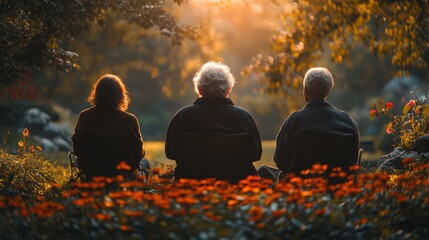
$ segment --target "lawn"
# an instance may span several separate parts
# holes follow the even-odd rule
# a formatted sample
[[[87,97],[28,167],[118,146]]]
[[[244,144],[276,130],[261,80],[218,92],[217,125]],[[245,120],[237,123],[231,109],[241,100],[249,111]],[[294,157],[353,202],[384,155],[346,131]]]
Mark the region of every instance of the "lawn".
[[[152,166],[161,167],[167,165],[171,165],[175,166],[175,161],[172,161],[166,158],[164,150],[164,141],[145,141],[145,148],[147,153],[146,157],[150,162]],[[273,157],[274,150],[275,146],[275,141],[271,140],[262,141],[263,153],[260,161],[254,162],[255,167],[257,168],[264,164],[270,165],[274,166]],[[57,152],[55,153],[45,153],[43,154],[45,158],[53,162],[62,166],[68,166],[68,159],[67,152]],[[376,160],[381,157],[382,153],[378,152],[364,152],[362,156],[362,161],[370,165],[375,165]]]
[[[148,142],[145,142],[145,148],[147,152],[147,159],[151,162],[152,166],[156,166],[164,164],[175,165],[175,161],[170,160],[165,157],[164,146],[164,142],[160,141],[152,141]],[[263,149],[263,153],[260,161],[254,163],[255,166],[258,167],[264,164],[274,165],[273,158],[273,153],[275,145],[275,141],[263,141],[262,144]]]

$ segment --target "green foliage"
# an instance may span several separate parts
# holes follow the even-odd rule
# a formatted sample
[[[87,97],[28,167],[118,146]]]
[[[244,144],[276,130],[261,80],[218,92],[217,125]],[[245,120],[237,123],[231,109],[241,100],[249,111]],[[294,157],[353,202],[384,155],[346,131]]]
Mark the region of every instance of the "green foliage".
[[[0,17],[0,53],[2,61],[0,67],[1,85],[8,84],[20,79],[25,71],[30,67],[43,68],[49,68],[68,71],[78,68],[76,61],[78,54],[68,50],[68,42],[89,29],[92,23],[96,22],[101,25],[105,25],[103,19],[105,11],[112,10],[119,13],[130,23],[136,24],[145,29],[152,28],[157,29],[164,35],[170,37],[173,44],[179,44],[186,37],[195,38],[195,30],[189,26],[177,24],[174,18],[167,13],[165,9],[166,2],[162,0],[128,1],[117,0],[107,1],[81,1],[77,0],[67,1],[52,0],[46,1],[39,1],[7,0],[0,3],[1,12]],[[174,0],[179,5],[184,0]]]
[[[28,130],[24,128],[23,136],[23,140],[18,142],[19,154],[17,155],[7,153],[4,149],[0,149],[0,195],[18,195],[33,200],[41,196],[48,198],[54,198],[59,196],[60,190],[69,180],[68,173],[65,168],[53,165],[53,164],[38,154],[42,149],[38,146],[30,146],[28,143]]]
[[[429,133],[429,107],[428,96],[418,97],[415,100],[411,100],[407,103],[404,106],[401,114],[395,114],[392,112],[393,104],[392,102],[385,103],[383,99],[379,99],[377,103],[373,105],[372,109],[370,112],[370,117],[381,116],[386,116],[390,121],[386,127],[386,134],[394,134],[395,145],[407,149],[411,149],[415,141],[420,137],[428,133]]]
[[[429,45],[427,40],[428,28],[429,5],[428,1],[361,1],[356,0],[348,1],[309,1],[299,0],[292,3],[283,4],[284,11],[281,17],[283,22],[271,40],[271,49],[273,53],[266,58],[260,55],[254,59],[252,64],[245,69],[245,73],[257,72],[266,83],[268,91],[285,91],[289,88],[300,88],[301,79],[309,68],[320,64],[323,52],[328,50],[333,61],[339,63],[349,58],[349,50],[358,43],[362,44],[380,58],[389,57],[393,65],[398,67],[402,70],[408,71],[413,67],[427,67],[429,59],[426,54],[429,50]]]

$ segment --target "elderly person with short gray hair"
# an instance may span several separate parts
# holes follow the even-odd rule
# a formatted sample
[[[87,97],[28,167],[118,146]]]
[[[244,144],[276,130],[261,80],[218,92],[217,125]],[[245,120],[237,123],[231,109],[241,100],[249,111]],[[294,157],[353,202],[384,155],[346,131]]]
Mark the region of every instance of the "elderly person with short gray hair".
[[[264,165],[258,169],[259,176],[267,178],[276,178],[281,170],[284,173],[293,173],[297,175],[309,172],[304,170],[311,167],[313,163],[327,164],[330,168],[338,166],[343,167],[342,171],[347,171],[350,166],[356,163],[359,138],[358,126],[348,113],[335,108],[332,104],[326,101],[334,85],[334,79],[328,69],[319,67],[309,69],[305,75],[303,82],[303,92],[304,98],[307,103],[304,108],[291,114],[284,122],[276,138],[276,148],[274,154],[274,161],[279,169],[277,169]]]
[[[198,179],[213,178],[235,182],[250,175],[256,175],[256,170],[251,162],[260,160],[262,151],[260,135],[254,120],[248,111],[235,105],[228,97],[234,87],[235,81],[234,77],[231,73],[229,67],[221,63],[207,62],[202,66],[193,79],[195,90],[199,97],[194,103],[179,110],[174,116],[169,126],[166,139],[165,151],[168,158],[176,161],[175,179],[184,178]]]

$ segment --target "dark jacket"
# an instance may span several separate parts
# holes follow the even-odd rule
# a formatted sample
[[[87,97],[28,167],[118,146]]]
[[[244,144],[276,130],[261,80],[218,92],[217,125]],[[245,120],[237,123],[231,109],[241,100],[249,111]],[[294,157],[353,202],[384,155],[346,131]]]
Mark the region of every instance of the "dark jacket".
[[[105,176],[110,177],[116,175],[117,171],[116,167],[120,161],[124,161],[134,169],[137,169],[139,161],[144,157],[145,153],[143,146],[143,142],[138,121],[133,114],[115,109],[111,109],[99,107],[92,107],[81,112],[78,119],[75,129],[75,133],[73,137],[73,146],[75,154],[78,156],[79,166],[89,177],[96,176]]]
[[[349,114],[334,107],[328,102],[321,100],[313,100],[302,109],[291,114],[284,122],[276,138],[276,147],[274,155],[274,161],[279,169],[286,172],[296,172],[293,166],[298,164],[292,161],[302,161],[294,158],[294,154],[300,149],[304,149],[310,155],[313,151],[315,162],[323,154],[332,159],[337,159],[336,154],[342,151],[349,152],[353,151],[353,155],[358,150],[359,134],[358,127],[356,123]],[[345,146],[344,136],[351,138],[351,144]],[[331,162],[330,165],[343,165],[339,160],[334,160],[338,162]],[[322,153],[314,152],[321,146],[327,149],[321,149]],[[351,149],[343,149],[346,147]],[[307,165],[310,166],[309,162]]]
[[[167,134],[165,150],[167,158],[176,160],[177,166],[175,173],[176,178],[192,178],[196,179],[213,178],[228,180],[234,182],[256,173],[252,162],[259,160],[261,156],[262,150],[260,136],[256,125],[251,115],[244,109],[234,105],[232,101],[228,98],[198,98],[193,105],[188,106],[181,109],[175,114],[169,126]]]

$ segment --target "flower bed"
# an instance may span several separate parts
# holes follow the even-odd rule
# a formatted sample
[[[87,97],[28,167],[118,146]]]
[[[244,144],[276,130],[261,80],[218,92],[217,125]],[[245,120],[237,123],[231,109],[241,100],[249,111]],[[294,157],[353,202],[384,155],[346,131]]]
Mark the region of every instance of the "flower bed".
[[[251,177],[236,184],[210,179],[198,181],[194,180],[181,180],[174,183],[161,181],[156,177],[151,177],[147,183],[141,180],[126,182],[121,176],[113,179],[99,178],[91,183],[79,183],[69,190],[63,193],[63,197],[55,201],[44,201],[42,197],[31,203],[18,197],[0,197],[0,239],[139,239],[143,238],[156,239],[343,239],[404,238],[421,239],[429,234],[429,225],[425,224],[429,216],[429,193],[428,164],[413,166],[413,173],[392,176],[384,173],[364,174],[349,177],[347,183],[335,185],[327,185],[325,180],[317,177],[306,179],[290,176],[287,181],[276,183]]]

